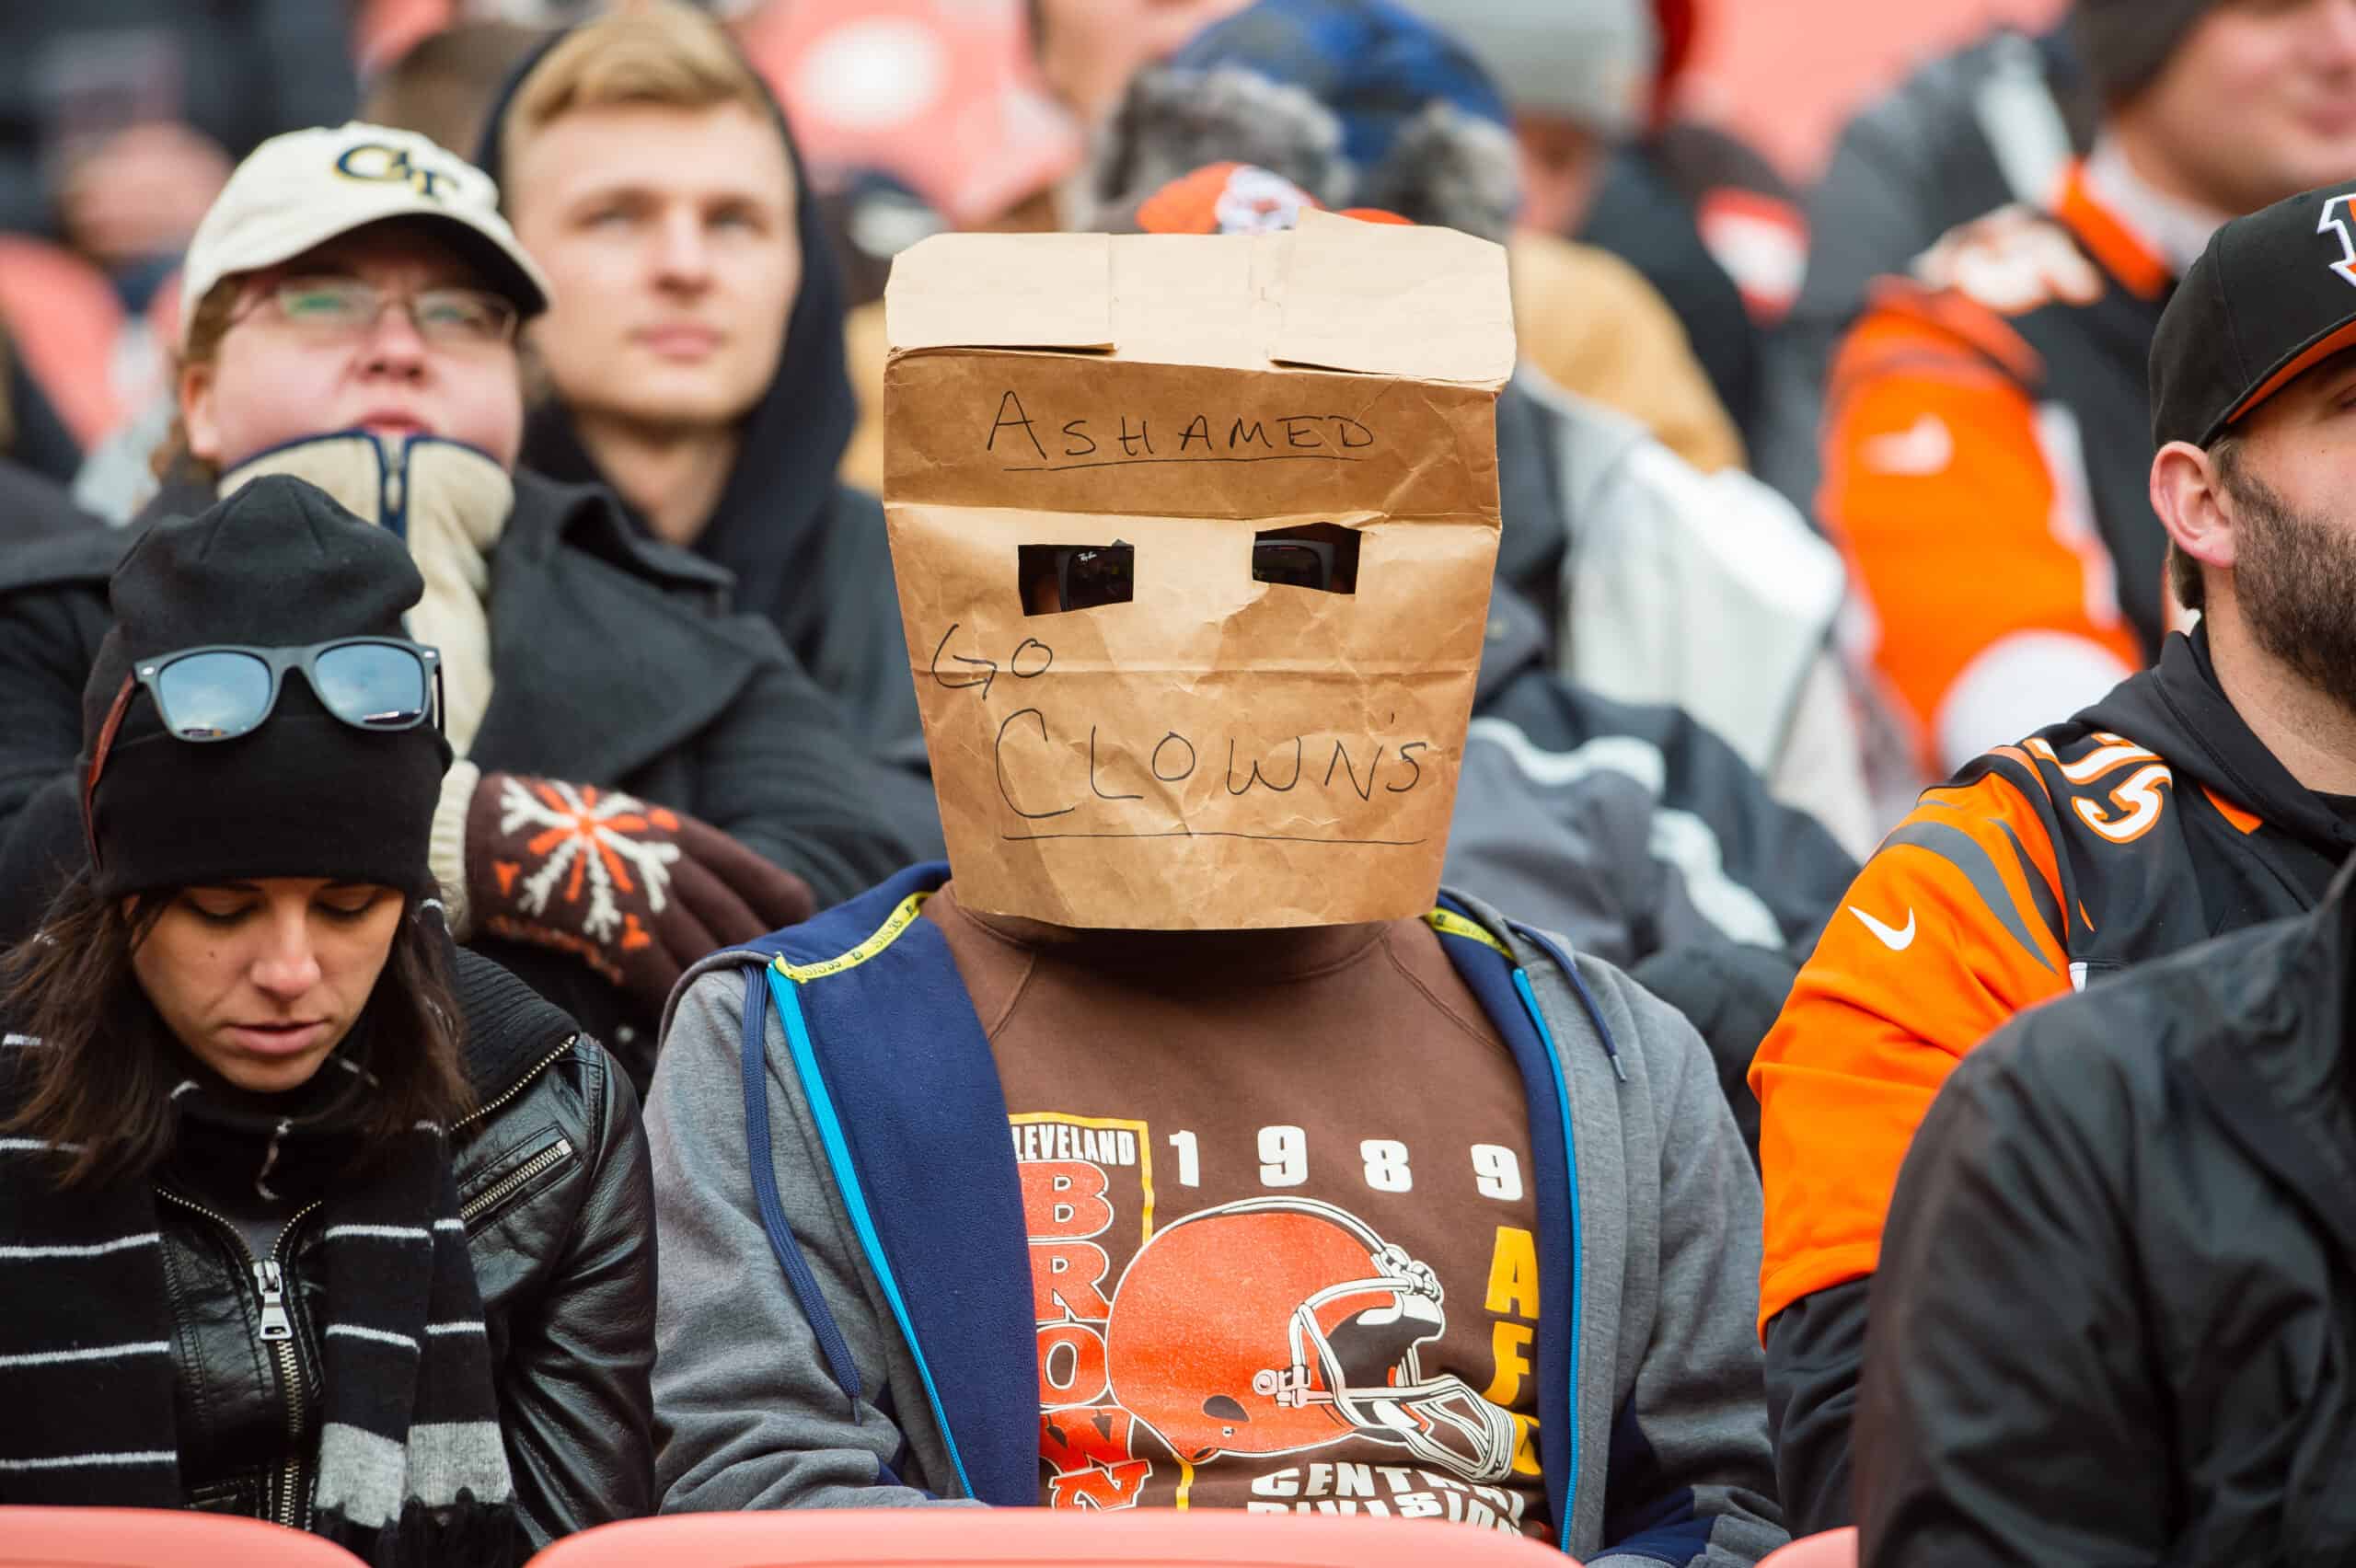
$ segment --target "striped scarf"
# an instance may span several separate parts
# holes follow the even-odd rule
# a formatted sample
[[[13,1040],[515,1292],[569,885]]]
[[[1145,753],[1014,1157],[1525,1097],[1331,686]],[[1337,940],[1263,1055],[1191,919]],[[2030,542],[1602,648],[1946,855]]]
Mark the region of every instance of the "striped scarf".
[[[326,1320],[320,1329],[322,1403],[310,1528],[380,1568],[503,1568],[515,1560],[516,1528],[480,1303],[458,1209],[445,1129],[421,1122],[364,1181],[342,1177],[352,1109],[369,1077],[339,1055],[322,1073],[325,1108],[293,1117],[255,1113],[209,1074],[194,1074],[176,1090],[177,1163],[283,1186],[316,1183],[326,1265]],[[48,1175],[58,1151],[32,1138],[0,1136],[0,1504],[177,1507],[184,1505],[174,1432],[173,1305],[167,1296],[156,1192],[147,1179],[60,1193]],[[12,1034],[0,1058],[40,1046]]]

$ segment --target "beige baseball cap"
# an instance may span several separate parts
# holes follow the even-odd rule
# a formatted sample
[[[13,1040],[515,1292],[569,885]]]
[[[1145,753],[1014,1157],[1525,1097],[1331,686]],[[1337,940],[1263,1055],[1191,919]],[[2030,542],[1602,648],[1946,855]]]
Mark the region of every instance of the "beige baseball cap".
[[[391,218],[423,218],[447,225],[449,236],[527,318],[548,308],[549,282],[498,210],[498,190],[491,177],[420,133],[353,121],[335,129],[317,128],[283,133],[265,141],[240,163],[198,226],[184,259],[180,299],[183,334],[205,294],[223,278],[279,264],[342,234]]]

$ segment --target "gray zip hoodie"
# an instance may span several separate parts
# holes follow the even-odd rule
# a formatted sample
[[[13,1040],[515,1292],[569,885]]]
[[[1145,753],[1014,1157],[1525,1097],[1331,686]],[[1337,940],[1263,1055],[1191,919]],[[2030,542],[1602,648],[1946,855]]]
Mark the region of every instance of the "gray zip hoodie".
[[[1577,1503],[1559,1544],[1591,1568],[1664,1562],[1726,1568],[1752,1563],[1786,1539],[1774,1500],[1754,1305],[1761,1228],[1760,1190],[1705,1050],[1685,1020],[1608,964],[1580,956],[1576,980],[1491,909],[1458,895],[1525,972],[1559,1052],[1575,1127],[1581,1250]],[[910,1355],[837,1192],[775,1007],[767,1009],[767,1092],[777,1192],[825,1306],[855,1360],[862,1398],[848,1401],[830,1375],[818,1337],[770,1253],[748,1169],[741,1052],[746,975],[742,958],[720,953],[692,971],[674,997],[647,1117],[656,1177],[660,1258],[655,1393],[663,1512],[925,1505],[956,1491],[955,1474]],[[1674,1556],[1649,1539],[1607,1553],[1607,1520],[1655,1513],[1682,1493],[1692,1497]],[[1618,1064],[1574,990],[1579,983],[1593,996]]]

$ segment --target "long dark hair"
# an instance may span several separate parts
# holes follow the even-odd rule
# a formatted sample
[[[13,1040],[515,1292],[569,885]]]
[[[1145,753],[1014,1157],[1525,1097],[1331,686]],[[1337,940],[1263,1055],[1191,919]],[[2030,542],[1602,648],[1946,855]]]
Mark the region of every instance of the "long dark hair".
[[[0,1132],[47,1140],[69,1156],[58,1166],[61,1187],[146,1176],[169,1156],[176,1130],[169,1094],[180,1075],[167,1057],[165,1030],[147,1001],[133,966],[133,954],[176,894],[166,892],[123,901],[100,898],[85,870],[59,894],[39,932],[0,960],[0,1014],[37,1045],[11,1051],[16,1110],[0,1123]],[[371,1166],[422,1119],[449,1124],[473,1103],[461,1059],[462,1017],[445,959],[446,940],[412,900],[400,923],[386,965],[359,1022],[377,1043],[367,1065],[375,1081],[353,1130],[352,1169]]]

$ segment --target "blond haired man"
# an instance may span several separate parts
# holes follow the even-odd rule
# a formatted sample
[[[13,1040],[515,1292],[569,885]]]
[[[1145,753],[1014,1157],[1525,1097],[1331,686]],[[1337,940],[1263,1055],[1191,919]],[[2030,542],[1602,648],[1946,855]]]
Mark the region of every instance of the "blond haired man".
[[[725,568],[736,577],[737,607],[765,616],[869,742],[913,755],[916,716],[879,507],[871,496],[840,487],[834,475],[855,415],[843,357],[841,290],[786,122],[775,100],[717,23],[677,0],[659,0],[572,29],[549,44],[491,115],[480,153],[524,246],[550,275],[557,302],[529,333],[549,383],[526,426],[523,461],[544,473],[609,483],[643,531]]]

